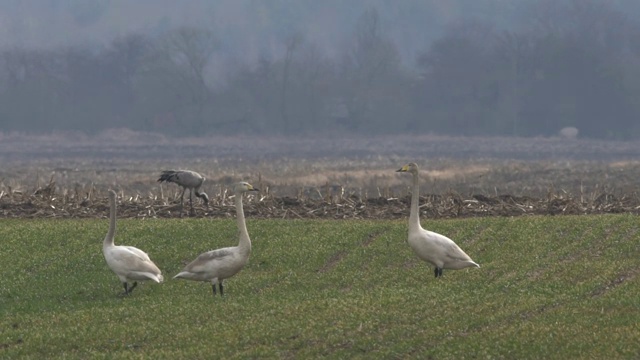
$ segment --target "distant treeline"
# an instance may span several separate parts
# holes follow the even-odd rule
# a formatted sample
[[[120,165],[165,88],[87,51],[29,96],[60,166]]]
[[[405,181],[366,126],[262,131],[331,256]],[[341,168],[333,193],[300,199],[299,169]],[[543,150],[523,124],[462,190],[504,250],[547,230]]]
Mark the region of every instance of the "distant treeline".
[[[635,139],[640,135],[640,22],[615,9],[609,2],[594,0],[531,1],[519,28],[506,30],[472,18],[449,25],[442,36],[425,48],[416,59],[403,59],[382,25],[384,17],[373,7],[363,13],[339,54],[330,56],[300,33],[293,32],[283,37],[281,57],[264,56],[256,63],[247,63],[240,58],[235,64],[223,64],[228,71],[223,77],[211,75],[224,48],[220,45],[219,34],[201,27],[182,27],[157,35],[130,34],[116,39],[106,46],[88,45],[54,49],[4,48],[0,55],[0,130],[36,133],[70,130],[92,132],[118,127],[180,135],[240,133],[328,135],[345,132],[363,134],[428,133],[466,135],[511,135],[526,136],[553,135],[566,126],[578,127],[581,136],[596,138]]]

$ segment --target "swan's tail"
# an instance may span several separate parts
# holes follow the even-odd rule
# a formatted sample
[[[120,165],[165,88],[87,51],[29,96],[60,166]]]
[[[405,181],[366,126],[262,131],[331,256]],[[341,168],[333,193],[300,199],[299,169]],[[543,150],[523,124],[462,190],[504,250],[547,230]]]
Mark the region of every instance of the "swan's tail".
[[[147,274],[147,277],[151,280],[157,283],[162,283],[164,280],[164,278],[162,274]]]
[[[470,258],[469,260],[462,263],[460,264],[463,265],[459,268],[461,269],[462,268],[472,267],[476,267],[480,268],[480,265],[472,260]]]
[[[162,274],[160,273],[152,272],[146,271],[148,272],[131,272],[128,279],[142,281],[150,280],[159,283],[163,282],[164,279]]]
[[[172,278],[174,279],[185,278],[187,277],[183,276],[187,274],[187,272],[181,272],[179,273]]]

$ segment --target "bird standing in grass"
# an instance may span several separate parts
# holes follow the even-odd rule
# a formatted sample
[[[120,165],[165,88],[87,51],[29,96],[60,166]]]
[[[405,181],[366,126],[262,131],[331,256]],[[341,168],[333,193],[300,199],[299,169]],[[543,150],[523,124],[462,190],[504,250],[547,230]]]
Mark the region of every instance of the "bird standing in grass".
[[[174,279],[184,279],[196,281],[210,281],[212,285],[212,290],[214,297],[216,294],[216,285],[219,285],[220,295],[223,296],[223,280],[231,277],[237,273],[244,267],[248,260],[251,250],[251,243],[246,224],[243,209],[242,196],[247,191],[259,191],[247,182],[239,182],[234,187],[235,201],[237,224],[239,231],[239,246],[223,248],[206,252],[200,255],[193,261],[186,266],[181,272],[174,276]]]
[[[183,200],[184,194],[187,188],[190,189],[190,197],[189,195],[191,214],[194,214],[193,202],[192,198],[194,191],[196,196],[202,199],[207,207],[208,205],[209,199],[207,194],[200,191],[201,188],[206,178],[196,172],[188,170],[164,170],[157,181],[160,182],[172,182],[182,187],[181,200],[180,216],[182,216],[183,206]]]
[[[435,266],[435,277],[441,277],[443,269],[454,269],[456,270],[474,266],[479,267],[454,241],[443,235],[423,229],[420,224],[418,207],[419,199],[419,173],[417,164],[413,163],[408,163],[396,172],[408,172],[412,174],[413,180],[408,236],[408,242],[410,246],[419,258]]]
[[[114,242],[116,227],[116,194],[113,190],[109,190],[110,212],[110,224],[108,232],[103,242],[103,253],[108,266],[118,277],[123,284],[125,290],[123,295],[129,295],[137,285],[137,281],[151,280],[160,283],[164,280],[160,270],[151,260],[145,252],[135,247],[129,246],[116,246]],[[134,283],[130,288],[128,285],[129,281]]]

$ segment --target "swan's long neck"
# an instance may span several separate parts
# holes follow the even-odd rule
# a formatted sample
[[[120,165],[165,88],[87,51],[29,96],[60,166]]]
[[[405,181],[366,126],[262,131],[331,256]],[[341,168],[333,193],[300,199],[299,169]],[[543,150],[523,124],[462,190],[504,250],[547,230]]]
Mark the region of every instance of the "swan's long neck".
[[[243,193],[236,193],[235,200],[237,223],[237,225],[240,233],[239,238],[239,243],[238,247],[244,252],[249,253],[251,249],[251,244],[245,220],[243,208]]]
[[[103,247],[105,248],[110,246],[114,246],[114,240],[116,229],[116,202],[114,198],[110,198],[110,223],[108,232],[103,242]]]
[[[417,172],[412,174],[413,176],[411,203],[409,222],[409,229],[416,229],[420,228],[419,211],[418,212],[419,204],[419,176]]]

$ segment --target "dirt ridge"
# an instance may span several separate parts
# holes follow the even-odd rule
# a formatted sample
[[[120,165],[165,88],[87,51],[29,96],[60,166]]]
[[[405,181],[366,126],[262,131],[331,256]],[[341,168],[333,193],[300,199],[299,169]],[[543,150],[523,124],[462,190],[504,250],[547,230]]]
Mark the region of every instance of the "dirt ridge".
[[[501,216],[554,215],[575,215],[621,213],[640,214],[640,198],[633,196],[600,196],[592,200],[583,200],[565,192],[551,193],[542,198],[524,196],[502,195],[497,196],[477,195],[466,197],[454,192],[443,194],[427,194],[421,197],[421,216],[432,219]],[[245,214],[251,218],[308,219],[402,219],[408,217],[410,196],[365,198],[352,195],[345,197],[334,197],[323,199],[277,197],[267,196],[250,196],[245,199]],[[56,195],[52,189],[44,187],[31,194],[1,192],[0,197],[0,218],[107,218],[109,209],[106,194],[92,194],[77,196],[68,192],[64,195]],[[155,196],[124,196],[119,198],[118,218],[179,218],[180,205],[172,200]],[[218,218],[234,217],[234,204],[228,197],[212,197],[207,208],[197,201],[195,217]],[[188,215],[188,204],[184,212]]]

